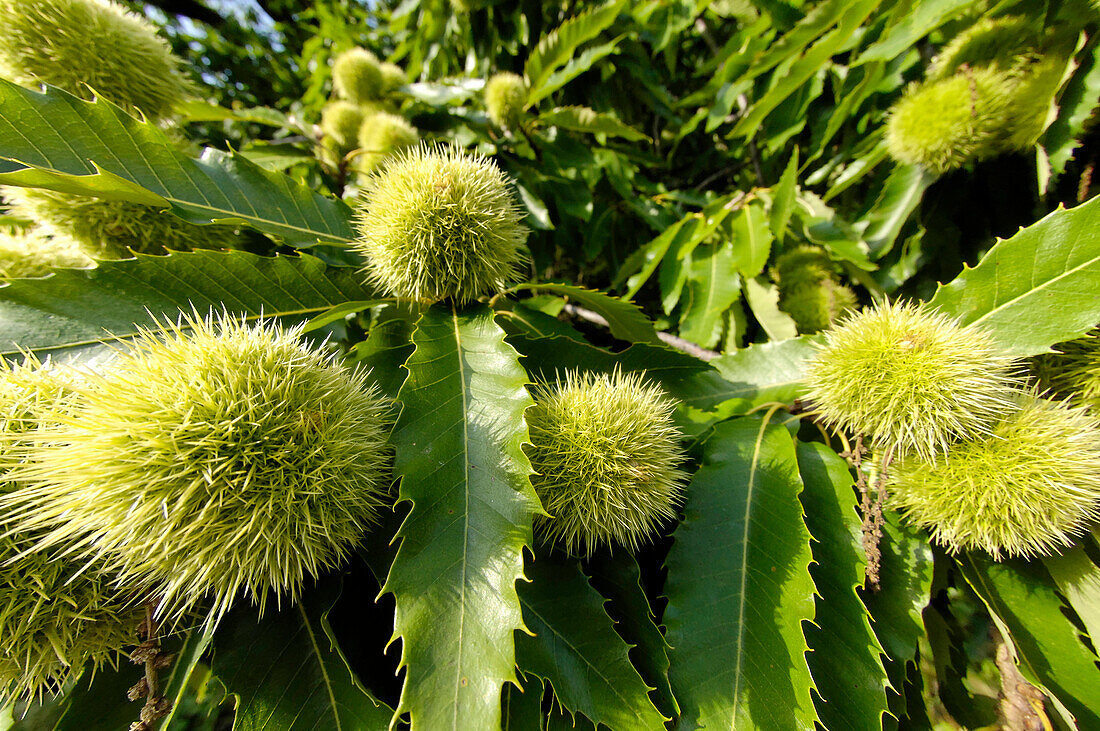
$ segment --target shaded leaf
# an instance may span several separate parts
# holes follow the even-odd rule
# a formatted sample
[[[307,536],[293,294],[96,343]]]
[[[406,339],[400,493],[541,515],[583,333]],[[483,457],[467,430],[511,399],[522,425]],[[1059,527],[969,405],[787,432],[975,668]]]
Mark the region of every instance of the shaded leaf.
[[[706,348],[712,348],[721,338],[725,313],[740,296],[740,280],[734,270],[735,254],[732,242],[724,242],[719,245],[708,246],[702,252],[698,249],[692,259],[687,281],[687,295],[680,322],[680,337]]]
[[[762,271],[770,255],[773,236],[768,219],[761,205],[757,203],[750,203],[742,208],[732,221],[732,228],[734,235],[734,247],[737,270],[747,279],[755,277]]]
[[[914,47],[916,42],[932,31],[961,14],[975,4],[975,0],[924,0],[913,5],[911,10],[903,14],[898,22],[892,25],[881,38],[872,44],[859,55],[853,65],[859,65],[872,61],[888,61]]]
[[[779,182],[772,191],[773,199],[769,216],[769,224],[771,231],[775,238],[782,239],[786,231],[789,220],[794,209],[797,189],[797,181],[799,157],[797,146],[791,156]],[[750,276],[755,276],[756,272]]]
[[[531,283],[517,286],[508,291],[518,291],[526,289],[550,292],[569,298],[604,317],[611,332],[617,338],[630,342],[639,342],[660,343],[652,324],[636,305],[605,293],[569,285],[549,283]]]
[[[816,717],[810,695],[813,684],[806,661],[802,622],[813,619],[813,584],[809,576],[810,545],[797,497],[802,488],[790,433],[757,418],[744,418],[718,424],[706,445],[703,464],[688,488],[683,520],[677,528],[666,563],[668,604],[665,614],[670,651],[672,687],[682,708],[682,723],[712,728],[792,729],[812,727]]]
[[[1067,721],[1066,711],[1073,714],[1079,729],[1100,728],[1100,670],[1095,657],[1078,638],[1076,630],[1062,613],[1062,605],[1040,563],[1034,561],[1012,560],[995,563],[983,555],[969,553],[959,557],[959,564],[967,581],[985,604],[1014,648],[1018,667],[1026,679],[1042,688],[1056,700],[1055,705]]]
[[[1088,119],[1092,116],[1100,95],[1100,44],[1094,36],[1087,51],[1081,57],[1080,65],[1058,98],[1059,114],[1044,133],[1040,141],[1047,153],[1052,173],[1056,176],[1062,173],[1078,145]]]
[[[1083,544],[1062,551],[1060,555],[1047,556],[1042,559],[1060,591],[1077,614],[1094,644],[1100,643],[1100,568],[1087,553]],[[1097,534],[1095,531],[1090,535],[1083,536],[1081,542],[1096,545],[1094,538]]]
[[[616,632],[631,646],[630,658],[647,685],[656,689],[651,694],[662,714],[670,717],[679,713],[679,708],[673,695],[669,678],[668,644],[657,625],[653,611],[641,583],[641,574],[637,559],[624,551],[601,551],[587,560],[586,566],[593,584],[602,595],[611,599],[605,607],[615,623]]]
[[[862,227],[863,237],[873,258],[880,258],[891,250],[903,227],[921,201],[924,192],[937,178],[917,165],[905,165],[897,164],[890,173],[872,209],[859,223]]]
[[[521,584],[519,590],[525,623],[534,636],[516,635],[516,655],[521,671],[542,678],[552,685],[556,699],[571,713],[581,713],[615,731],[633,729],[664,729],[664,719],[647,696],[649,689],[629,661],[627,646],[614,630],[611,619],[603,610],[604,598],[590,586],[576,561],[547,556],[540,556],[528,565],[529,583]]]
[[[882,726],[882,715],[887,712],[886,688],[888,680],[880,655],[883,650],[870,625],[870,614],[855,590],[864,586],[866,562],[861,545],[861,522],[848,464],[831,450],[819,444],[799,443],[797,449],[799,469],[805,488],[801,495],[807,526],[814,538],[812,545],[814,562],[810,570],[817,592],[815,622],[806,628],[806,639],[813,651],[808,655],[811,672],[821,701],[816,703],[821,722],[826,728],[841,731],[863,729],[878,731]]]
[[[772,341],[780,341],[797,337],[797,327],[789,315],[779,309],[778,304],[779,294],[776,286],[760,277],[744,279],[743,287],[746,299],[754,316]]]
[[[252,317],[310,317],[345,301],[371,299],[375,294],[365,288],[354,269],[326,268],[322,261],[309,255],[263,257],[239,251],[200,250],[160,256],[138,254],[134,260],[106,261],[89,270],[57,270],[50,278],[15,280],[0,288],[0,354],[13,355],[19,348],[57,354],[95,344],[101,339],[117,339],[132,335],[138,325],[151,325],[154,316],[175,319],[180,311],[222,309]]]
[[[594,38],[612,23],[625,5],[624,0],[613,0],[606,4],[589,10],[566,21],[542,38],[527,60],[524,69],[529,88],[527,106],[533,106],[553,91],[548,82],[551,75],[568,61],[580,45]]]
[[[540,95],[543,99],[564,86],[570,81],[591,68],[595,64],[610,55],[617,52],[620,37],[609,42],[589,47],[584,50],[580,55],[571,57],[561,68],[550,75],[543,84],[540,90]]]
[[[53,185],[37,178],[33,184],[64,190],[66,184],[80,184],[80,177],[103,172],[127,182],[130,194],[118,187],[116,198],[152,204],[149,193],[159,197],[176,215],[196,223],[225,222],[243,223],[297,246],[324,244],[346,245],[355,237],[350,225],[351,211],[341,202],[320,196],[289,177],[262,169],[244,157],[208,148],[199,161],[182,154],[165,132],[152,124],[139,121],[107,101],[87,102],[51,86],[42,94],[0,79],[0,157],[29,166],[60,181]],[[22,185],[22,172],[0,174],[0,183]]]
[[[212,669],[225,689],[236,701],[235,731],[247,731],[277,728],[281,731],[301,731],[323,728],[339,731],[366,731],[387,729],[393,711],[373,697],[355,678],[331,637],[327,617],[339,594],[339,580],[325,579],[311,591],[303,593],[298,603],[275,611],[268,610],[262,618],[258,618],[253,607],[238,607],[222,619],[213,638],[214,652]]]
[[[724,354],[708,362],[735,388],[727,393],[730,400],[738,403],[728,405],[745,410],[768,402],[791,403],[804,393],[803,378],[804,367],[816,351],[816,344],[822,339],[814,336],[802,336],[784,341],[756,344],[732,353]]]
[[[530,676],[523,679],[523,690],[511,685],[505,686],[502,698],[502,731],[540,731],[542,726],[542,709],[543,685],[540,679],[534,676]]]
[[[1053,344],[1081,337],[1100,321],[1100,299],[1095,296],[1100,289],[1100,198],[1093,199],[1070,210],[1059,209],[990,249],[976,267],[966,269],[950,283],[939,287],[929,304],[947,314],[959,318],[962,324],[976,324],[986,329],[1004,350],[1015,356],[1026,356],[1044,352]]]
[[[633,141],[647,139],[647,136],[630,127],[614,117],[604,113],[599,113],[588,107],[580,106],[556,107],[540,115],[537,119],[539,123],[580,132],[620,137]]]
[[[424,311],[413,335],[414,351],[406,365],[409,374],[398,396],[404,407],[391,439],[396,449],[394,473],[401,477],[399,500],[413,504],[396,537],[401,543],[382,592],[394,594],[396,605],[393,638],[402,640],[401,666],[407,670],[397,714],[409,714],[413,728],[496,728],[501,720],[501,685],[516,681],[513,632],[524,629],[515,582],[523,577],[522,550],[531,543],[531,517],[541,508],[529,481],[530,464],[520,445],[529,438],[522,412],[533,403],[525,388],[527,377],[488,308],[478,305],[459,311],[437,305]]]

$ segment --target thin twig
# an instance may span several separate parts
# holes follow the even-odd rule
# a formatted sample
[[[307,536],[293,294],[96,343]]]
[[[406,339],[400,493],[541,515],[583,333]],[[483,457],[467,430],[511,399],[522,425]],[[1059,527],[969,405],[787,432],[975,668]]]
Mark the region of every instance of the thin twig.
[[[150,600],[145,605],[146,615],[140,631],[145,635],[145,640],[130,654],[131,662],[144,665],[145,675],[139,682],[129,689],[127,696],[132,702],[145,696],[146,701],[139,715],[140,720],[131,724],[129,731],[153,731],[157,721],[171,712],[172,702],[160,695],[158,679],[158,670],[168,667],[172,660],[171,656],[162,652],[158,634],[158,628],[154,614],[154,603]]]
[[[669,346],[703,360],[709,360],[719,357],[720,353],[703,348],[691,342],[664,332],[657,332],[658,338]],[[563,306],[563,311],[572,316],[606,328],[610,327],[608,321],[601,315],[595,312],[579,306],[568,303]]]

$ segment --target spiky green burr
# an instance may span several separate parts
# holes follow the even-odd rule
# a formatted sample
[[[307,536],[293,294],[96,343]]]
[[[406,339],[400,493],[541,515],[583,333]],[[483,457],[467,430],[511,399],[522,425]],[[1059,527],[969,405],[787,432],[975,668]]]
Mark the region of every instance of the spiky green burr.
[[[371,181],[357,207],[359,237],[354,245],[367,259],[366,274],[371,282],[396,297],[428,303],[451,297],[463,304],[487,293],[502,292],[524,258],[520,248],[528,234],[505,177],[498,167],[485,157],[465,153],[457,147],[420,145],[392,156]]]
[[[180,71],[180,61],[172,55],[167,44],[145,20],[106,0],[5,0],[0,5],[0,75],[29,86],[45,82],[87,99],[91,98],[93,91],[118,105],[139,108],[149,119],[169,118],[175,107],[191,93],[191,86]]]
[[[969,163],[995,156],[1005,150],[1010,132],[1010,111],[1016,84],[1008,74],[991,68],[974,69],[941,80],[912,85],[891,110],[886,129],[886,145],[891,156],[900,162],[919,165],[940,175]]]
[[[69,268],[86,268],[95,264],[75,242],[67,238],[51,237],[45,236],[34,230],[25,232],[11,233],[0,230],[0,278],[40,277],[49,274],[54,267]]]
[[[535,390],[535,405],[526,412],[531,442],[526,448],[535,472],[531,482],[549,516],[536,517],[535,530],[548,542],[562,544],[569,553],[588,555],[601,546],[620,545],[633,550],[651,538],[662,522],[674,518],[687,474],[677,468],[684,460],[679,433],[671,421],[675,403],[656,385],[645,382],[643,374],[625,374],[617,370],[611,374],[569,372],[557,383],[539,385]]]
[[[340,98],[356,104],[366,104],[381,98],[384,93],[384,83],[383,74],[379,60],[374,54],[364,48],[353,48],[337,56],[333,65],[333,86],[335,92]]]
[[[839,267],[832,261],[824,250],[818,247],[806,245],[797,247],[779,256],[776,261],[775,276],[779,291],[778,307],[792,317],[801,333],[816,333],[829,327],[846,313],[858,306],[858,300],[854,291],[838,280]]]
[[[44,533],[41,546],[79,544],[78,557],[100,559],[117,577],[117,585],[142,588],[161,599],[158,611],[170,624],[200,603],[209,601],[211,624],[245,594],[262,609],[270,592],[283,599],[295,599],[304,580],[346,559],[387,498],[389,405],[360,373],[342,368],[330,355],[301,343],[300,328],[286,329],[272,322],[251,325],[233,316],[203,317],[194,316],[140,331],[130,350],[119,354],[107,372],[89,377],[79,406],[35,452],[35,459],[21,477],[27,486],[1,503],[13,526]]]
[[[395,64],[387,62],[382,62],[380,68],[383,94],[390,95],[409,82],[405,71],[399,66]]]
[[[0,645],[0,705],[18,699],[32,699],[57,690],[89,664],[96,668],[110,661],[121,648],[136,641],[136,633],[143,611],[125,603],[126,597],[110,587],[108,578],[95,569],[68,562],[50,552],[33,550],[39,535],[6,528],[0,538],[0,635],[5,639]],[[69,380],[31,360],[16,366],[0,365],[0,492],[10,493],[21,488],[19,482],[8,479],[19,468],[25,468],[33,453],[32,445],[41,432],[49,430],[61,414],[72,408],[75,397]]]
[[[498,127],[513,130],[518,128],[523,117],[528,94],[524,78],[511,72],[501,72],[492,76],[486,84],[484,91],[486,110],[491,121]]]
[[[930,530],[934,540],[952,551],[983,550],[997,557],[1047,555],[1073,543],[1073,535],[1100,516],[1100,422],[1086,411],[1021,392],[1016,408],[994,427],[990,435],[953,444],[945,455],[933,462],[914,456],[905,458],[890,467],[889,504],[900,511],[907,520]]]
[[[219,224],[201,225],[190,223],[166,211],[140,204],[63,193],[41,189],[24,189],[9,187],[2,192],[11,203],[12,211],[18,215],[35,221],[43,232],[53,237],[74,242],[87,254],[95,258],[127,258],[131,249],[136,252],[161,254],[168,250],[214,249],[233,248],[239,245],[240,239],[233,227]]]
[[[816,411],[829,425],[867,436],[875,446],[893,450],[896,455],[913,453],[931,461],[954,441],[988,435],[996,422],[1015,408],[1012,363],[981,329],[961,327],[948,317],[915,304],[882,304],[849,317],[825,333],[825,343],[808,365],[806,374],[807,396]]]
[[[926,80],[935,81],[951,77],[963,67],[975,68],[994,67],[1007,71],[1019,64],[1021,54],[1040,47],[1042,40],[1041,25],[1031,19],[1020,16],[1004,16],[997,18],[984,18],[956,36],[942,48],[927,70]]]
[[[1032,360],[1032,368],[1042,388],[1049,389],[1060,396],[1069,398],[1077,403],[1088,407],[1095,413],[1100,413],[1100,330],[1094,330],[1085,337],[1053,346],[1055,352],[1041,355]]]
[[[389,156],[413,146],[418,142],[419,136],[415,128],[401,115],[378,111],[365,116],[357,132],[358,146],[361,151],[356,161],[358,169],[363,172],[370,172],[377,168]]]
[[[338,100],[327,104],[322,110],[321,127],[325,140],[331,142],[333,149],[345,154],[357,147],[358,139],[358,133],[366,112],[363,106],[346,101]]]

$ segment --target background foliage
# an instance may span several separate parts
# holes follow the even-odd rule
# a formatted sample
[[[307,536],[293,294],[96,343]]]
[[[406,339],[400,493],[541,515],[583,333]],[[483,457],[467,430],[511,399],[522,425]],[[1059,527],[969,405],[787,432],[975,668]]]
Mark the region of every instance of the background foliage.
[[[158,21],[207,97],[182,109],[180,129],[162,130],[102,101],[87,105],[56,89],[31,91],[0,80],[0,182],[155,205],[194,223],[229,222],[250,232],[243,250],[144,255],[0,287],[0,348],[96,363],[102,337],[125,338],[155,318],[196,307],[310,322],[310,336],[340,349],[404,406],[394,434],[397,507],[366,536],[355,561],[306,592],[301,603],[259,616],[242,602],[211,635],[170,637],[179,652],[169,687],[176,706],[166,728],[509,728],[978,728],[998,725],[1012,665],[1044,694],[1040,715],[1054,728],[1099,728],[1100,532],[1060,556],[995,563],[983,555],[950,556],[888,514],[879,589],[866,588],[857,494],[839,442],[802,413],[801,370],[816,341],[783,310],[775,260],[801,244],[820,246],[863,305],[884,297],[925,299],[965,323],[981,323],[1007,352],[1024,358],[1085,334],[1100,321],[1100,204],[1094,199],[1100,69],[1096,7],[1084,2],[657,0],[597,4],[496,0],[378,2],[269,0],[257,8],[194,21],[130,2]],[[331,59],[357,45],[401,66],[408,76],[392,105],[425,136],[488,154],[509,174],[531,230],[529,283],[489,302],[416,308],[380,298],[357,275],[351,208],[365,179],[324,156],[318,122],[331,90]],[[599,372],[643,370],[678,400],[677,421],[689,439],[692,478],[680,518],[637,555],[616,549],[580,561],[538,543],[530,532],[537,506],[523,452],[528,382],[576,366]],[[883,139],[888,110],[946,41],[985,15],[1022,14],[1041,27],[1071,28],[1078,41],[1049,103],[1046,130],[1033,147],[940,175],[891,160]],[[139,672],[125,662],[11,718],[10,729],[118,728],[137,715],[123,696]],[[530,90],[521,126],[510,132],[490,124],[480,95],[486,79],[498,70],[524,74]],[[431,466],[450,458],[454,474]]]

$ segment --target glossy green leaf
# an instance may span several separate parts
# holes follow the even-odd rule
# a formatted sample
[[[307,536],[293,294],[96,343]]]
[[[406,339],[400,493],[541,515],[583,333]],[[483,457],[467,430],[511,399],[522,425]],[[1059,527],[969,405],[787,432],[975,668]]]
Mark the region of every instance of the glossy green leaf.
[[[925,633],[922,613],[930,601],[933,572],[933,555],[926,536],[916,530],[899,525],[896,513],[887,510],[881,541],[880,588],[876,591],[864,591],[861,595],[873,618],[872,627],[890,662],[886,666],[892,689],[892,703],[900,703],[900,708],[905,709],[904,689],[907,664],[911,664],[917,652],[919,638]]]
[[[727,393],[730,400],[738,402],[729,406],[746,409],[768,402],[791,403],[804,393],[803,376],[806,363],[814,354],[820,338],[812,336],[802,336],[788,340],[752,345],[733,353],[724,354],[709,362],[734,388]]]
[[[759,203],[749,203],[742,208],[732,221],[736,268],[745,278],[752,278],[761,273],[770,256],[773,236],[768,217]]]
[[[685,406],[702,410],[712,409],[724,401],[735,388],[705,362],[681,352],[662,346],[635,344],[620,352],[615,353],[588,343],[562,337],[543,338],[514,335],[508,339],[525,357],[524,363],[534,378],[553,379],[557,373],[579,368],[590,371],[608,373],[618,369],[625,373],[644,371],[647,377],[658,383],[672,396]]]
[[[681,337],[704,348],[713,348],[721,338],[725,313],[740,296],[740,280],[734,271],[735,255],[734,243],[726,241],[720,244],[697,248],[693,254],[687,280],[679,333]]]
[[[773,199],[769,216],[769,226],[774,237],[782,240],[795,205],[797,189],[797,180],[799,164],[799,152],[796,146],[779,181],[773,190]]]
[[[1008,630],[1020,671],[1029,681],[1038,685],[1057,700],[1055,707],[1062,706],[1063,718],[1067,710],[1074,716],[1079,729],[1100,728],[1100,671],[1095,657],[1078,638],[1076,629],[1063,614],[1061,602],[1040,562],[1017,560],[995,563],[983,555],[967,554],[958,559],[963,575],[1000,624],[1000,628]]]
[[[530,464],[520,445],[529,438],[522,412],[533,403],[526,389],[527,377],[488,308],[478,305],[459,311],[439,305],[425,310],[412,337],[415,349],[406,366],[409,374],[398,396],[403,408],[392,437],[396,452],[394,471],[401,479],[399,500],[411,502],[411,509],[396,537],[400,546],[383,589],[396,599],[394,639],[402,642],[401,666],[407,670],[398,713],[410,717],[413,728],[493,729],[500,725],[502,684],[516,681],[513,634],[524,627],[515,582],[523,577],[523,549],[531,544],[531,520],[540,507],[529,480]]]
[[[819,71],[821,67],[828,59],[842,50],[862,23],[879,4],[881,0],[859,0],[844,3],[843,12],[836,28],[817,41],[798,58],[760,99],[755,102],[736,124],[729,137],[750,137],[756,133],[767,116]]]
[[[173,213],[196,223],[233,222],[246,224],[298,247],[325,244],[346,245],[355,237],[350,224],[351,212],[342,202],[325,198],[285,175],[264,170],[241,156],[208,148],[198,161],[185,156],[161,128],[129,116],[120,108],[102,100],[91,104],[51,86],[45,93],[29,90],[0,78],[0,159],[15,161],[35,170],[0,174],[0,184],[33,185],[118,198],[141,203],[169,205]],[[74,190],[72,186],[89,185],[88,190]],[[87,181],[81,176],[97,176]]]
[[[502,731],[541,731],[543,720],[542,708],[543,684],[541,680],[534,676],[523,677],[523,690],[511,685],[505,686],[502,698]]]
[[[852,66],[878,60],[888,61],[914,47],[918,41],[932,31],[963,13],[975,4],[975,0],[924,0],[919,3],[915,3],[910,11],[908,5],[903,7],[910,12],[904,13],[898,22],[892,25],[884,35],[860,54]]]
[[[903,165],[899,164],[891,171],[873,207],[860,223],[863,228],[863,237],[873,257],[878,258],[883,256],[891,250],[903,227],[919,204],[925,190],[936,180],[935,176],[916,165]]]
[[[259,619],[253,607],[239,607],[222,618],[214,637],[213,672],[236,703],[235,731],[278,729],[282,731],[303,731],[322,728],[334,731],[381,731],[388,728],[393,711],[373,697],[355,678],[331,636],[327,616],[339,595],[339,580],[326,578],[312,590],[303,593],[298,603],[274,611],[270,609]]]
[[[1040,141],[1047,152],[1052,173],[1056,176],[1062,173],[1084,134],[1086,121],[1093,116],[1100,93],[1100,45],[1094,37],[1081,56],[1080,65],[1058,98],[1059,115],[1045,131]]]
[[[625,6],[625,0],[613,0],[606,4],[589,10],[567,20],[540,40],[536,48],[527,59],[524,70],[529,89],[527,105],[532,106],[553,91],[548,82],[551,75],[568,61],[580,45],[594,38],[612,23]]]
[[[608,328],[615,337],[630,342],[660,343],[652,323],[636,305],[605,293],[580,287],[553,283],[532,283],[515,286],[511,291],[518,291],[527,289],[548,292],[572,299],[580,305],[596,312],[606,320]]]
[[[673,695],[669,678],[668,644],[657,625],[651,605],[642,587],[642,580],[638,559],[624,551],[602,551],[587,559],[586,567],[592,583],[601,594],[611,601],[604,607],[615,622],[616,631],[631,647],[630,658],[648,686],[655,688],[651,695],[662,714],[670,716],[679,714],[679,707]]]
[[[540,97],[544,98],[564,86],[574,78],[587,71],[594,65],[608,56],[617,52],[621,37],[608,42],[588,47],[579,54],[571,57],[562,66],[547,77],[540,89]]]
[[[564,129],[593,134],[603,134],[613,137],[621,137],[625,139],[635,141],[648,139],[647,136],[630,127],[614,117],[604,113],[599,113],[589,107],[581,106],[570,106],[566,107],[557,107],[536,117],[539,123],[548,126],[557,126]]]
[[[1100,321],[1100,298],[1095,297],[1100,288],[1100,197],[1068,210],[1060,208],[1008,239],[1000,241],[988,251],[976,267],[966,269],[950,283],[940,286],[930,304],[945,313],[960,318],[960,323],[978,325],[988,331],[1004,350],[1016,356],[1026,356],[1044,352],[1053,344],[1082,336]]]
[[[813,583],[809,575],[810,545],[797,496],[802,488],[792,439],[786,429],[748,417],[718,424],[707,442],[703,464],[688,487],[683,520],[674,533],[674,542],[667,559],[666,610],[672,686],[681,707],[684,727],[781,729],[812,728],[816,716],[809,691],[813,685],[806,659],[802,623],[813,619]]]
[[[516,658],[522,672],[546,680],[553,687],[556,699],[571,713],[581,713],[615,731],[627,731],[664,728],[664,720],[647,695],[649,689],[629,661],[627,646],[616,633],[603,607],[605,599],[591,587],[576,561],[540,555],[528,567],[529,583],[521,584],[519,590],[525,624],[534,636],[516,635]]]
[[[864,586],[866,562],[862,549],[860,524],[852,476],[846,462],[824,445],[799,442],[797,446],[798,465],[805,488],[801,495],[807,526],[814,537],[812,547],[814,562],[810,570],[817,592],[815,622],[806,628],[806,639],[812,650],[808,657],[811,671],[819,698],[816,704],[821,723],[828,729],[839,731],[863,729],[878,731],[882,726],[882,715],[887,712],[887,675],[880,656],[883,650],[870,625],[870,614],[855,590]]]
[[[1054,580],[1059,590],[1079,617],[1094,645],[1100,641],[1100,568],[1088,553],[1084,544],[1090,544],[1089,548],[1096,549],[1098,544],[1095,537],[1099,534],[1095,531],[1080,538],[1079,544],[1065,550],[1059,555],[1044,557],[1043,562]]]
[[[151,325],[154,317],[176,318],[180,311],[205,313],[212,308],[255,317],[308,317],[350,300],[364,300],[374,298],[353,268],[327,268],[321,260],[308,255],[263,257],[239,251],[202,250],[159,256],[139,255],[132,260],[102,262],[93,270],[58,270],[50,278],[14,280],[0,288],[0,354],[11,355],[23,349],[59,354],[110,339],[124,338],[134,333],[137,325]]]
[[[392,299],[375,299],[373,300],[362,300],[346,302],[329,308],[325,311],[307,321],[302,329],[306,332],[310,332],[345,318],[349,315],[363,311],[382,304],[393,303]]]
[[[797,337],[797,328],[792,318],[778,307],[779,292],[776,286],[761,277],[744,279],[743,287],[746,299],[754,316],[772,341],[781,341]]]

